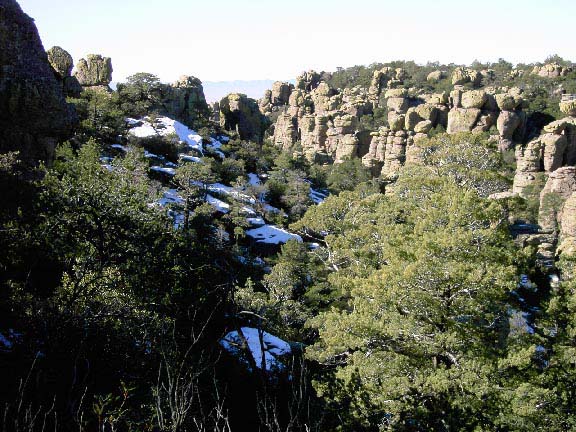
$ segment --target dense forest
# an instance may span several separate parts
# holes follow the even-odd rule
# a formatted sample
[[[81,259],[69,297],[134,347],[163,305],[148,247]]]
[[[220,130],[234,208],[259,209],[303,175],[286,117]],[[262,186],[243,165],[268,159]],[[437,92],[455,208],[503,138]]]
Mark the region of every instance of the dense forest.
[[[16,431],[565,431],[576,430],[576,189],[576,123],[570,94],[576,93],[576,67],[555,55],[541,64],[477,63],[467,66],[397,62],[302,74],[295,86],[281,82],[260,101],[232,94],[213,107],[205,103],[200,80],[187,76],[175,84],[163,84],[153,73],[137,73],[110,90],[111,61],[96,55],[80,60],[72,76],[72,59],[59,47],[45,53],[35,30],[14,1],[4,0],[0,23],[16,22],[28,31],[0,38],[11,73],[0,77],[0,299],[0,431]],[[471,110],[479,111],[469,130],[456,130],[453,115],[468,115]],[[497,113],[523,122],[513,133],[496,121]],[[41,54],[32,66],[20,52],[33,45]],[[307,139],[305,125],[311,122],[315,141]],[[66,127],[52,117],[71,119]],[[435,116],[424,118],[424,107]]]

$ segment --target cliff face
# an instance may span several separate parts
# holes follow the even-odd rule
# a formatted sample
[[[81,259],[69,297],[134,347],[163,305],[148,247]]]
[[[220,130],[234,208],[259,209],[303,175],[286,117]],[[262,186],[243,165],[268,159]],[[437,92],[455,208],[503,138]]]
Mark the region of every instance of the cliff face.
[[[57,80],[48,60],[33,19],[26,15],[15,0],[0,0],[0,152],[20,150],[20,159],[29,164],[35,164],[40,160],[51,161],[56,143],[69,135],[76,121],[75,110],[65,102],[61,85]]]

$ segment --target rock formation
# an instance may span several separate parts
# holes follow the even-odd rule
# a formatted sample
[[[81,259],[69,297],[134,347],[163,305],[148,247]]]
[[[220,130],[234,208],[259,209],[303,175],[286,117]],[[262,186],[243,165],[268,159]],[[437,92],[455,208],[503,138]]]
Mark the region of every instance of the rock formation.
[[[191,127],[199,127],[210,115],[210,110],[206,101],[203,89],[202,83],[198,78],[191,76],[181,76],[176,82],[165,89],[161,97],[162,103],[167,114],[172,117]]]
[[[49,62],[33,20],[25,14],[15,0],[0,0],[0,152],[20,151],[20,159],[33,166],[39,160],[51,161],[56,143],[69,135],[77,119],[73,108],[65,102],[61,87]]]
[[[261,113],[257,102],[243,94],[232,93],[222,99],[219,104],[220,112],[220,125],[225,129],[229,131],[236,131],[242,140],[249,140],[262,141],[264,131],[267,125],[266,119]]]
[[[98,87],[107,88],[112,80],[112,73],[113,71],[111,59],[100,55],[92,54],[88,54],[86,59],[80,59],[76,66],[76,71],[74,75],[83,87]]]
[[[273,85],[272,89],[266,91],[264,97],[259,102],[259,107],[262,114],[269,116],[274,112],[278,112],[283,107],[287,106],[289,103],[290,96],[294,88],[294,85],[284,82],[276,81]]]
[[[47,51],[48,59],[55,73],[56,78],[61,84],[65,96],[79,97],[82,91],[82,87],[76,77],[72,76],[72,70],[74,65],[72,56],[65,50],[60,47],[56,46]]]
[[[562,66],[556,63],[550,63],[542,66],[535,66],[531,72],[533,75],[537,75],[541,77],[548,78],[555,78],[568,75],[572,70],[572,68]]]
[[[527,197],[536,180],[536,173],[542,172],[547,175],[565,166],[572,166],[576,164],[576,118],[568,117],[561,120],[555,121],[544,127],[542,134],[525,145],[517,145],[516,152],[517,167],[512,191],[523,197]]]

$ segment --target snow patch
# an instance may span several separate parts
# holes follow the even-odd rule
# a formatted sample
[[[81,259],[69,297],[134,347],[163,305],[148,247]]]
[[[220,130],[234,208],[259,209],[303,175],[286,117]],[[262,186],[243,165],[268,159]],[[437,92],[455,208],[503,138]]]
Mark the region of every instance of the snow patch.
[[[246,235],[250,236],[260,243],[276,244],[285,243],[292,239],[302,242],[302,239],[299,235],[293,234],[283,229],[276,226],[270,225],[264,225],[264,226],[250,230],[246,231]]]

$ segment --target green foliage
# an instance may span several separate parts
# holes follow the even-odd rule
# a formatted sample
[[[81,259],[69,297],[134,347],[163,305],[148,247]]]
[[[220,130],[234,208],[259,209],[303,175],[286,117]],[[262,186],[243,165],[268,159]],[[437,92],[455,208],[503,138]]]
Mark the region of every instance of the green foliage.
[[[357,158],[346,160],[339,164],[334,164],[329,173],[326,180],[327,185],[331,193],[336,194],[345,190],[353,190],[360,184],[368,181],[370,177],[368,169],[363,166],[361,160]]]

